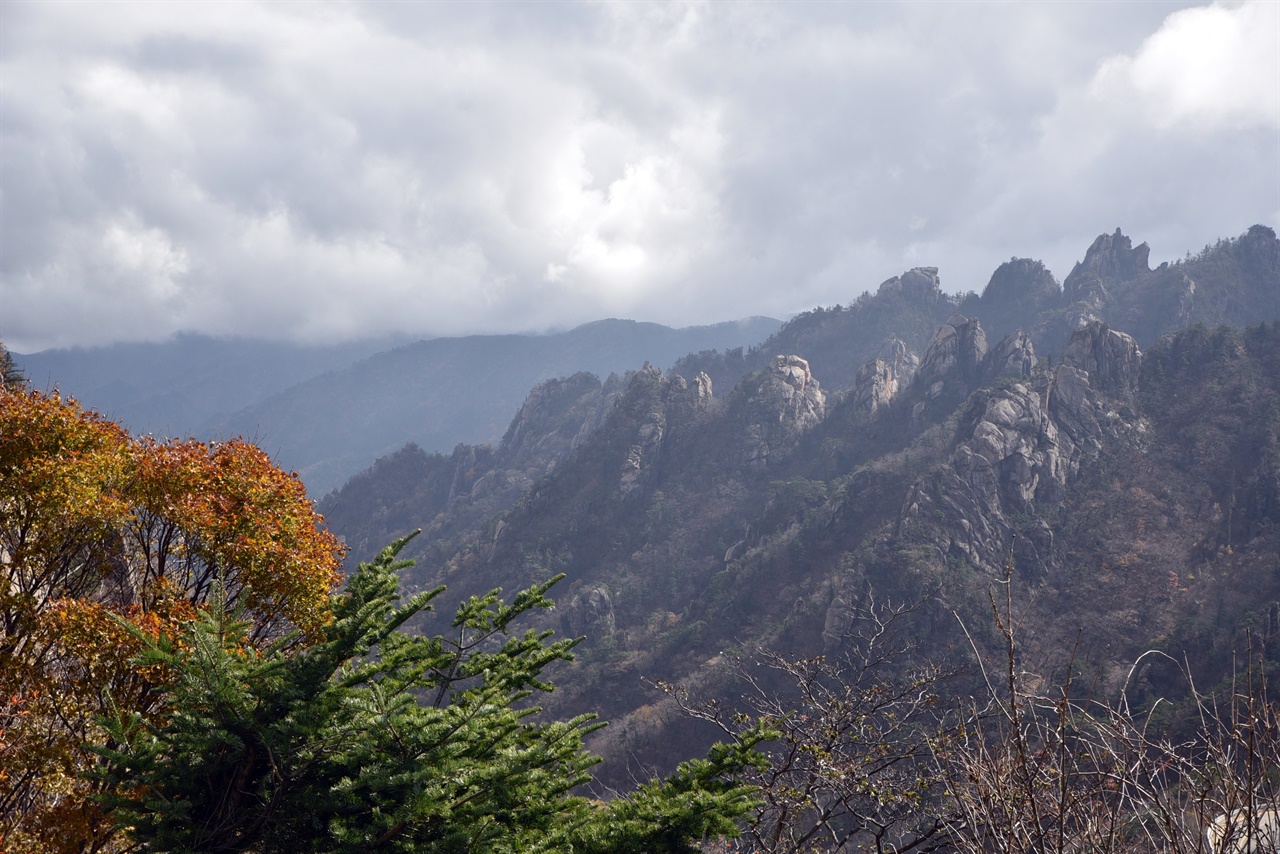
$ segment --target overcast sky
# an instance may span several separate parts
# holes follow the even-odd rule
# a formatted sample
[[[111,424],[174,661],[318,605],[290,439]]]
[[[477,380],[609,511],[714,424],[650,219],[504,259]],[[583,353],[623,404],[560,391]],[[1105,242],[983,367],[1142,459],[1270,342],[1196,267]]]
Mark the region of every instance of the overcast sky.
[[[1280,2],[1200,4],[1154,2],[954,3],[202,3],[3,2],[0,17],[0,337],[14,350],[163,338],[179,330],[320,342],[390,332],[441,335],[552,329],[613,315],[680,326],[843,303],[913,265],[938,266],[947,291],[981,290],[996,266],[1013,255],[1043,259],[1061,280],[1097,234],[1117,228],[1151,245],[1153,264],[1280,217]]]

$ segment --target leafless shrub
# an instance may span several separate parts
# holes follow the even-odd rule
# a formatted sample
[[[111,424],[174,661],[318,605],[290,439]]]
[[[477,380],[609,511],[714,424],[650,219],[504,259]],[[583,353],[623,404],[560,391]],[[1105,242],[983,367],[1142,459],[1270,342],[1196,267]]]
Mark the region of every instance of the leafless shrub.
[[[715,700],[693,701],[680,686],[658,683],[690,715],[711,722],[733,738],[761,723],[777,735],[768,750],[771,764],[748,779],[758,786],[762,802],[734,850],[757,852],[822,852],[862,850],[896,852],[937,850],[946,823],[935,806],[943,793],[931,756],[938,684],[948,675],[938,666],[916,664],[917,649],[903,625],[918,606],[876,602],[869,592],[854,616],[841,655],[794,659],[763,648],[731,664],[745,691],[740,704],[733,709]]]
[[[1194,735],[1180,740],[1153,732],[1152,716],[1133,713],[1124,692],[1111,703],[1079,691],[1070,677],[1049,693],[1033,689],[1039,681],[1020,669],[1012,594],[1012,559],[1006,564],[1002,601],[992,594],[992,613],[1004,647],[999,680],[989,677],[993,669],[983,662],[989,696],[961,710],[960,723],[935,744],[935,756],[956,816],[946,827],[950,843],[960,852],[1118,852],[1180,854],[1187,852],[1277,852],[1269,827],[1280,804],[1280,709],[1268,697],[1265,661],[1249,649],[1242,669],[1221,693],[1200,693],[1190,680],[1190,668],[1183,665],[1200,723]]]

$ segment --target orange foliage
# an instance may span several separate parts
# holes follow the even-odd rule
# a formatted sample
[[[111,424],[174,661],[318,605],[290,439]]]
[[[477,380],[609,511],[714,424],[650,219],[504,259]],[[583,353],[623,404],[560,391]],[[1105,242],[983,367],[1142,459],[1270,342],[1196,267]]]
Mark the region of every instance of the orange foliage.
[[[113,848],[108,822],[91,800],[96,784],[83,773],[98,760],[89,747],[103,742],[99,716],[136,712],[156,717],[152,688],[165,674],[140,669],[131,661],[141,645],[123,621],[153,638],[194,617],[217,590],[253,624],[252,638],[260,644],[298,629],[302,643],[320,636],[328,613],[327,602],[339,579],[341,545],[323,526],[297,477],[281,471],[256,447],[240,440],[218,443],[135,439],[116,424],[56,394],[0,389],[0,850],[105,851]]]

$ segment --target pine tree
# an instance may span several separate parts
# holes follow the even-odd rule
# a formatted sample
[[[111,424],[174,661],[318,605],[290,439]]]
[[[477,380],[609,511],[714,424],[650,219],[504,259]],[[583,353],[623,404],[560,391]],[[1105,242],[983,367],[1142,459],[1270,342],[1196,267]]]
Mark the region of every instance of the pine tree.
[[[13,358],[11,352],[0,341],[0,388],[6,388],[17,389],[25,385],[26,380],[24,372]]]
[[[575,639],[550,640],[550,632],[512,632],[513,623],[529,611],[552,604],[545,594],[558,578],[525,590],[507,605],[496,591],[461,604],[448,635],[414,636],[400,630],[407,620],[428,608],[443,587],[400,600],[396,572],[410,564],[395,558],[407,538],[390,545],[372,564],[362,564],[332,605],[334,618],[324,641],[303,650],[282,645],[258,652],[247,641],[247,626],[218,607],[210,608],[179,637],[139,638],[147,647],[139,663],[169,674],[164,683],[173,714],[160,725],[127,714],[110,725],[117,748],[103,749],[111,797],[105,806],[147,851],[361,852],[372,850],[428,852],[681,852],[706,835],[736,834],[735,820],[752,807],[752,790],[734,779],[745,766],[760,760],[752,749],[762,733],[714,749],[706,760],[685,763],[671,779],[647,784],[627,798],[602,805],[572,794],[598,760],[583,748],[583,737],[603,725],[587,714],[568,721],[539,721],[538,709],[522,702],[536,691],[552,690],[539,676],[547,664],[569,658]]]

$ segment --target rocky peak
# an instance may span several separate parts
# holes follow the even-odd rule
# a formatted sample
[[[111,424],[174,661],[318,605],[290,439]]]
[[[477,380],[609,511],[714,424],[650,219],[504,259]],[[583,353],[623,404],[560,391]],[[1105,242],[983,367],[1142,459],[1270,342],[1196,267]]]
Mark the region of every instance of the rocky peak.
[[[930,304],[942,295],[937,267],[916,267],[881,283],[878,289],[877,295],[900,294],[908,300],[926,304]]]
[[[665,378],[667,395],[686,396],[696,401],[707,402],[713,399],[712,380],[705,372],[698,372],[691,381],[687,380],[681,375],[672,371]]]
[[[790,399],[803,398],[809,386],[813,384],[816,390],[817,383],[811,374],[808,361],[796,355],[777,355],[768,369],[772,374],[782,379],[793,391],[787,394]]]
[[[1042,262],[1023,258],[1014,258],[1003,264],[994,272],[979,301],[979,310],[984,327],[993,340],[997,340],[1021,327],[1028,330],[1042,312],[1052,309],[1061,302],[1062,288]]]
[[[711,376],[700,370],[693,380],[692,387],[698,400],[701,401],[710,401],[713,397],[713,386]]]
[[[955,447],[949,464],[918,480],[911,488],[899,519],[899,534],[933,546],[940,553],[961,556],[977,569],[996,574],[1000,573],[1012,533],[1017,532],[1017,565],[1035,572],[1043,572],[1052,560],[1054,534],[1045,519],[1067,494],[1067,489],[1086,461],[1097,456],[1109,436],[1117,436],[1128,427],[1096,399],[1086,370],[1062,364],[1054,374],[998,388],[978,390],[970,399],[968,420],[957,431],[963,437]],[[993,364],[1004,363],[1004,354],[1024,352],[1018,336],[1010,336],[993,353]]]
[[[894,336],[885,341],[877,354],[876,358],[886,363],[896,379],[901,385],[910,382],[918,368],[920,363],[920,358],[908,348],[905,342]]]
[[[1132,241],[1117,228],[1114,234],[1099,235],[1087,251],[1084,260],[1076,264],[1063,284],[1068,301],[1088,300],[1096,297],[1099,285],[1103,282],[1128,280],[1150,271],[1149,264],[1150,248],[1145,242],[1134,248]]]
[[[766,369],[746,378],[741,387],[745,396],[746,419],[745,460],[751,467],[762,467],[767,464],[771,451],[790,446],[798,435],[818,424],[825,415],[826,398],[817,379],[812,376],[807,360],[795,355],[777,355]]]
[[[501,442],[502,449],[516,453],[534,438],[550,430],[565,408],[584,396],[598,393],[601,387],[598,379],[589,373],[581,372],[570,377],[548,380],[532,388],[508,428]]]
[[[981,296],[982,302],[1021,305],[1027,303],[1038,303],[1047,298],[1055,298],[1061,293],[1061,287],[1042,261],[1015,257],[1000,265],[992,275]]]
[[[883,360],[877,358],[865,363],[858,371],[853,392],[854,405],[858,412],[866,416],[871,416],[888,404],[898,392],[899,384],[891,366]]]
[[[676,374],[669,381],[664,378],[661,371],[646,362],[643,368],[631,377],[632,390],[642,389],[648,385],[656,386],[660,391],[656,399],[651,399],[646,408],[638,411],[641,416],[636,424],[634,438],[621,467],[619,479],[619,491],[625,496],[635,491],[653,470],[660,453],[667,426],[667,416],[663,401],[673,393],[677,395],[688,393],[688,383]],[[646,395],[636,395],[636,401],[646,400]]]
[[[895,337],[890,339],[881,347],[879,356],[863,364],[858,370],[852,395],[855,409],[864,416],[871,416],[888,404],[912,379],[920,363],[919,358],[907,348],[903,342]]]
[[[1063,365],[1077,368],[1087,373],[1090,385],[1094,390],[1123,398],[1130,398],[1137,388],[1141,363],[1141,353],[1135,340],[1127,334],[1113,330],[1101,321],[1092,321],[1073,333],[1063,358]]]

